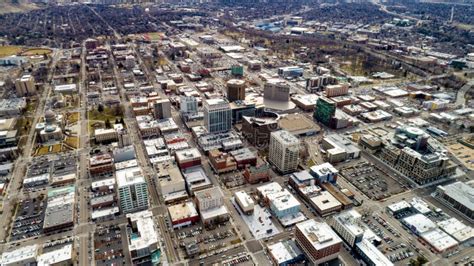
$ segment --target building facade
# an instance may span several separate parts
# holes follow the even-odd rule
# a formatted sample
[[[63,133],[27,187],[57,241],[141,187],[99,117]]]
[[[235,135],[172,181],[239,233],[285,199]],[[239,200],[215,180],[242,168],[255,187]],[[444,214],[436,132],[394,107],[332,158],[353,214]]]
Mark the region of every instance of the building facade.
[[[292,172],[296,170],[298,166],[299,159],[300,141],[294,136],[288,132],[283,130],[271,132],[270,139],[269,154],[268,158],[271,163],[282,173],[288,173]]]
[[[226,132],[231,129],[232,121],[232,112],[229,104],[226,100],[222,99],[209,99],[204,102],[204,124],[209,133],[215,133]]]

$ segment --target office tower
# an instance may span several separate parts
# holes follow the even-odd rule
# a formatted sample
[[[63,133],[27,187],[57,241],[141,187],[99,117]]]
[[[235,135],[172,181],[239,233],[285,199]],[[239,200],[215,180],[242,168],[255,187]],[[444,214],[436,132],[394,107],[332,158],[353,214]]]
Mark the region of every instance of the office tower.
[[[36,94],[36,89],[34,77],[31,75],[23,75],[22,77],[15,80],[15,86],[17,95],[20,96],[31,95]]]
[[[169,100],[170,99],[160,99],[162,100],[157,100],[153,103],[153,107],[154,115],[155,119],[162,119],[169,118],[172,116],[171,113],[171,104]]]
[[[198,111],[198,102],[195,96],[180,96],[180,111],[183,113],[197,113]]]
[[[120,206],[123,213],[129,213],[134,212],[148,208],[148,197],[147,184],[140,168],[138,167],[132,167],[134,168],[129,168],[116,172],[117,184],[119,195]]]
[[[275,101],[280,102],[285,102],[289,101],[290,97],[289,98],[290,88],[288,85],[284,80],[280,79],[270,79],[264,86],[264,99],[267,100]]]
[[[232,79],[227,82],[227,98],[229,102],[232,102],[240,100],[245,100],[245,80]]]
[[[276,131],[270,134],[269,161],[282,173],[287,173],[292,172],[296,170],[298,166],[300,142],[295,136],[288,132],[284,130]]]
[[[226,132],[230,130],[232,121],[231,116],[232,111],[231,110],[228,101],[221,99],[209,99],[204,102],[204,124],[206,128],[209,133],[215,133]]]
[[[316,103],[316,107],[314,113],[314,117],[317,121],[322,123],[327,126],[329,126],[332,118],[334,117],[336,110],[336,103],[332,100],[328,98],[324,97],[320,97],[317,101]]]

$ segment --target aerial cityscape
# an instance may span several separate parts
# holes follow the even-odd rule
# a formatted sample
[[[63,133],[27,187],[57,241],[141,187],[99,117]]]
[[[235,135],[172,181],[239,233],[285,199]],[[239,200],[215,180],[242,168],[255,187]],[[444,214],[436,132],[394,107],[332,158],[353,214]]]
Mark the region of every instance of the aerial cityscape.
[[[87,1],[43,0],[0,0],[0,266],[85,265],[109,266],[126,265],[277,265],[378,266],[401,265],[474,265],[474,0],[97,0]]]

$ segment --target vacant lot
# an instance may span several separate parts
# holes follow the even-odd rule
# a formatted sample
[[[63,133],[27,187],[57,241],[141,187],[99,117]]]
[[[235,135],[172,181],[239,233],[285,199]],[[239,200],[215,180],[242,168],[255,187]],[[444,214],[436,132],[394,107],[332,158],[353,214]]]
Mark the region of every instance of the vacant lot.
[[[21,46],[0,46],[0,57],[4,57],[8,56],[15,55],[20,52],[21,52],[22,48]]]

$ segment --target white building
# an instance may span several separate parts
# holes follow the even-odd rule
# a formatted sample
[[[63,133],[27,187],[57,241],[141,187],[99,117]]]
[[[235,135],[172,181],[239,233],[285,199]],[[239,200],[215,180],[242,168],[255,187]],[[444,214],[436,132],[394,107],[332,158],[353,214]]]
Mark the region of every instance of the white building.
[[[226,132],[231,129],[232,112],[229,104],[227,100],[221,99],[209,99],[204,101],[203,108],[204,106],[204,124],[209,133],[213,133]]]
[[[213,187],[207,189],[195,192],[195,196],[198,208],[200,213],[201,219],[203,224],[207,226],[212,224],[216,224],[228,220],[229,216],[227,209],[224,204],[224,197],[222,191],[217,187]]]
[[[127,213],[134,212],[138,210],[142,210],[148,208],[148,195],[147,184],[140,167],[135,167],[133,168],[129,168],[122,170],[116,172],[117,185],[118,189],[119,195],[120,206],[123,213]]]
[[[36,257],[38,253],[38,247],[35,243],[35,245],[31,245],[17,248],[12,250],[12,251],[5,252],[3,253],[1,258],[0,265],[5,266],[21,265],[25,265],[34,264],[36,261]]]
[[[358,242],[362,240],[365,230],[365,228],[361,222],[361,215],[355,210],[350,210],[334,216],[333,219],[333,227],[336,232],[352,247]]]
[[[153,217],[152,212],[148,210],[140,212],[126,214],[129,224],[127,228],[128,243],[128,247],[133,266],[138,263],[145,264],[153,262],[154,255],[159,253],[158,234]],[[156,261],[153,265],[157,264]]]
[[[198,111],[198,102],[196,97],[192,96],[180,96],[180,111],[183,113],[197,113]]]
[[[42,254],[37,257],[37,266],[61,265],[68,265],[72,264],[73,251],[73,247],[72,243],[67,245],[61,247],[61,248]]]
[[[117,132],[115,129],[104,129],[100,128],[102,129],[95,129],[94,134],[96,142],[96,143],[109,142],[113,141],[117,141],[118,137]]]
[[[254,202],[250,196],[244,191],[238,191],[234,194],[236,203],[238,204],[241,209],[245,214],[249,214],[253,213],[254,207]]]
[[[306,256],[313,265],[318,265],[331,260],[337,258],[342,245],[342,241],[336,233],[332,230],[328,224],[317,222],[314,220],[309,220],[296,224],[295,235],[296,240],[299,246],[306,255]]]
[[[295,136],[284,130],[271,132],[270,137],[269,155],[268,160],[282,173],[288,173],[292,172],[296,170],[298,166],[300,145],[300,142]]]

